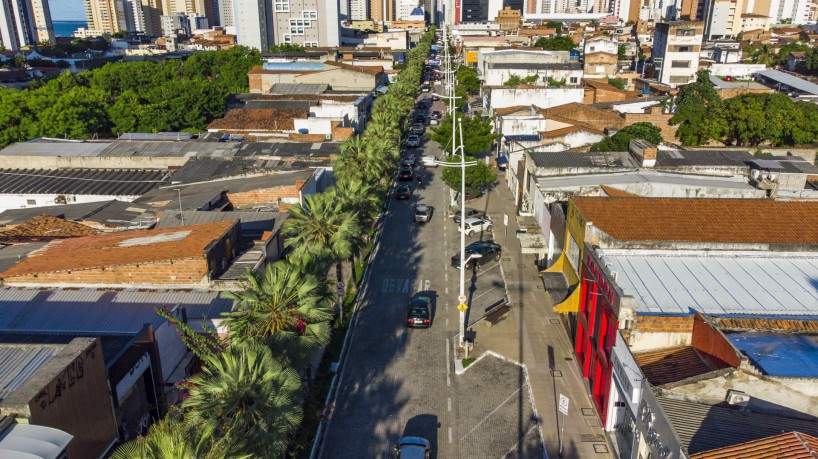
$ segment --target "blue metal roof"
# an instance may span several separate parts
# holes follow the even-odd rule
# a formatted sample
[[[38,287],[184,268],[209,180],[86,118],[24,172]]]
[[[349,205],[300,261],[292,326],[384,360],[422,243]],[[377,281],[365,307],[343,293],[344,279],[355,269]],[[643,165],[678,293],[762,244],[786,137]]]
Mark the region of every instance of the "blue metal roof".
[[[262,67],[266,70],[298,71],[321,71],[325,69],[324,64],[320,62],[307,62],[298,61],[294,62],[265,62]]]
[[[757,332],[741,332],[726,335],[733,345],[743,353],[767,375],[787,377],[806,377],[813,378],[818,377],[818,342],[815,335],[767,333]]]
[[[505,138],[507,142],[514,141],[526,142],[537,141],[541,140],[539,135],[506,135]]]

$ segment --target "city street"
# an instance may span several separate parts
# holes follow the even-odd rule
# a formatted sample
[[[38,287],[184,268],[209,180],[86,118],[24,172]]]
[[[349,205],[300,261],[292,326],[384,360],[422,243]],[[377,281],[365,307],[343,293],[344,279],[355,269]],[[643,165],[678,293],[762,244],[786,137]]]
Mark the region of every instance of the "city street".
[[[459,233],[453,219],[448,216],[449,189],[441,180],[442,168],[429,167],[422,185],[412,182],[413,194],[409,200],[391,200],[384,224],[383,235],[372,262],[369,281],[362,295],[345,366],[341,369],[335,409],[321,451],[321,458],[394,457],[394,447],[402,436],[412,435],[427,438],[432,444],[432,457],[543,457],[527,380],[521,368],[513,362],[489,356],[473,364],[459,377],[454,371],[454,349],[459,321],[458,304],[459,271],[451,266],[451,258],[459,249]],[[476,272],[467,271],[465,286],[470,305],[468,323],[476,322],[486,309],[506,301],[505,284],[499,262],[489,261]],[[409,329],[405,326],[408,300],[417,293],[432,298],[433,321],[430,329]],[[433,206],[434,212],[430,222],[416,225],[412,219],[414,207],[418,202]],[[426,140],[416,154],[443,156],[440,145]],[[494,235],[478,233],[466,241],[491,240]],[[479,209],[486,204],[484,198],[467,204]],[[497,225],[502,225],[502,215],[489,215]],[[425,111],[444,110],[439,102]]]

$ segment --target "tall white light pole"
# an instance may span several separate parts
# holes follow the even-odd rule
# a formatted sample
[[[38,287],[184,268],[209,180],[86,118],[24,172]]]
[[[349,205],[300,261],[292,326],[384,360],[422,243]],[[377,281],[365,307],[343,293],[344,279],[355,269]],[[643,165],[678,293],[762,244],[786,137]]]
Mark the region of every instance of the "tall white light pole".
[[[458,126],[460,129],[461,183],[461,189],[460,202],[461,206],[460,231],[460,259],[461,263],[460,270],[459,300],[458,309],[460,313],[459,317],[460,331],[460,346],[464,347],[465,321],[465,315],[469,305],[466,304],[465,287],[465,272],[467,263],[465,249],[465,221],[466,217],[465,206],[465,188],[466,174],[465,151],[463,147],[463,141],[462,120],[458,120]],[[453,154],[455,150],[453,147]]]

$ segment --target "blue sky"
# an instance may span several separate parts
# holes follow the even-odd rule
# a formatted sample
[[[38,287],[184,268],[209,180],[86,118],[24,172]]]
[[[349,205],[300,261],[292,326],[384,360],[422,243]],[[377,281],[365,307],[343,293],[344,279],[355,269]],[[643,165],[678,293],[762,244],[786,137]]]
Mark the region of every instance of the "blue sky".
[[[80,20],[84,21],[86,19],[85,14],[84,5],[82,0],[49,0],[49,5],[52,21]]]

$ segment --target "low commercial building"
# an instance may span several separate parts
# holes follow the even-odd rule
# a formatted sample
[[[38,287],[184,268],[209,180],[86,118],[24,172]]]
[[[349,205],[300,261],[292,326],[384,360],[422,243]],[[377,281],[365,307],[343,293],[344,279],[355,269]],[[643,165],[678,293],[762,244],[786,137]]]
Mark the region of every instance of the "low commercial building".
[[[484,108],[491,111],[502,108],[525,105],[533,105],[545,109],[565,104],[582,102],[584,95],[584,89],[580,87],[572,88],[557,88],[522,84],[516,87],[498,86],[484,86],[481,90]]]
[[[114,200],[97,202],[69,204],[18,209],[11,209],[0,212],[0,231],[12,229],[27,222],[36,217],[46,215],[85,226],[101,232],[118,231],[132,229],[147,229],[154,225],[156,221],[155,212],[148,208],[139,206],[129,202]]]
[[[536,82],[543,86],[550,86],[550,82],[556,82],[571,86],[579,85],[583,77],[582,65],[578,63],[490,63],[486,65],[482,79],[487,86],[501,86],[513,76],[524,78],[536,77]]]
[[[705,24],[701,22],[681,22],[660,23],[656,24],[653,45],[652,56],[654,64],[654,78],[660,82],[673,88],[695,81],[695,76],[698,69],[700,49],[703,39]]]
[[[818,100],[818,84],[816,84],[788,73],[776,70],[765,70],[756,74],[755,80],[777,91],[785,93],[798,100],[813,101]]]
[[[302,84],[318,84],[327,85],[332,89],[338,91],[370,91],[385,83],[385,78],[384,68],[379,66],[357,65],[352,65],[328,60],[317,66],[308,70],[268,70],[258,67],[254,68],[248,73],[251,93],[267,93],[272,86],[277,83]]]

